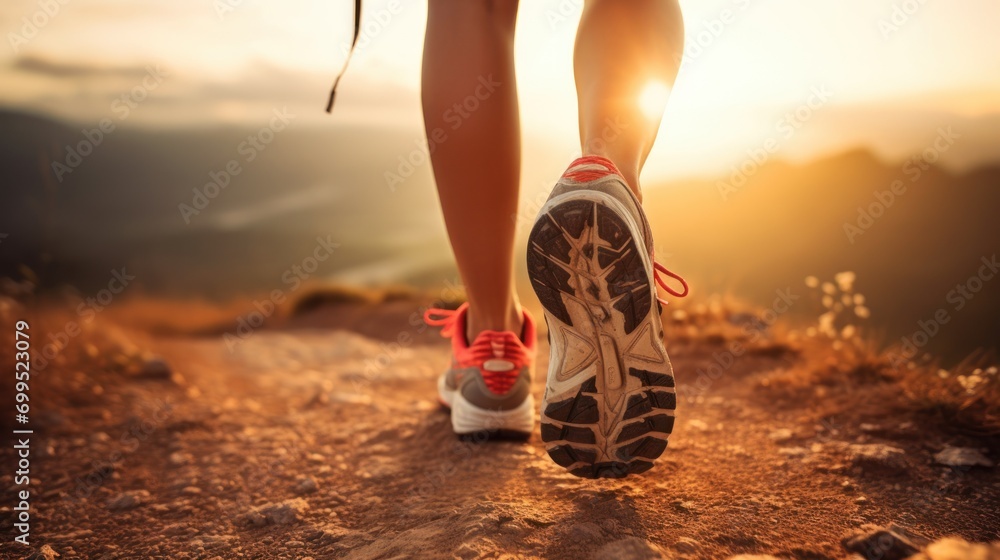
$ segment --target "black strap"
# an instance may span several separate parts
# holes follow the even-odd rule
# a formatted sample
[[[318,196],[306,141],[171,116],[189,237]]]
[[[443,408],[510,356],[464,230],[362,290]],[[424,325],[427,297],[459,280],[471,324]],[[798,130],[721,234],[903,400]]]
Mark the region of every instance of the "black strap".
[[[332,87],[326,109],[326,113],[331,113],[336,94],[337,87],[342,77],[346,70],[358,40],[360,31],[361,13],[361,8],[362,0],[355,0],[354,23],[354,31],[352,43],[346,59],[342,68],[335,79],[334,83]]]

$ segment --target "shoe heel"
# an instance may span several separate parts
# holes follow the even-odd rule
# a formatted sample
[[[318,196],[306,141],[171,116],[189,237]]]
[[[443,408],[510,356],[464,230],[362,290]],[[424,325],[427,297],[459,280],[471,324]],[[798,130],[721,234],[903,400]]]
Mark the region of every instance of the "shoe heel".
[[[646,253],[639,226],[622,203],[602,192],[581,190],[560,195],[547,202],[529,236],[527,264],[531,284],[544,308],[553,350],[541,420],[541,437],[551,458],[575,475],[587,478],[611,477],[618,478],[647,471],[664,451],[673,428],[676,399],[672,369],[663,344],[650,256]]]
[[[490,410],[475,406],[462,396],[461,392],[455,392],[451,407],[451,420],[453,429],[456,434],[465,436],[483,432],[487,433],[498,432],[530,436],[534,429],[535,415],[534,399],[532,395],[528,395],[524,402],[516,408],[509,410]]]

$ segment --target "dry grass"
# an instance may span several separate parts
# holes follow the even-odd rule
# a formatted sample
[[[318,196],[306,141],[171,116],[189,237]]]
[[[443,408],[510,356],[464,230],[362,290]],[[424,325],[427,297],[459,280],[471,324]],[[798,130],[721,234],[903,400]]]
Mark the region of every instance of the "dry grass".
[[[850,337],[820,335],[806,336],[800,331],[790,330],[790,344],[798,344],[802,350],[800,360],[792,368],[775,374],[766,380],[771,389],[789,398],[801,398],[839,396],[845,406],[853,406],[860,412],[890,411],[905,412],[922,417],[942,429],[983,436],[1000,436],[1000,376],[997,372],[997,359],[992,354],[977,352],[950,370],[941,369],[935,361],[897,365],[898,352],[881,348],[861,330],[856,330]]]
[[[253,309],[252,303],[246,298],[233,300],[226,302],[217,302],[194,298],[185,300],[157,298],[141,295],[124,298],[109,307],[100,315],[108,322],[132,329],[163,335],[190,334],[211,334],[217,332],[221,325],[228,325],[237,317]]]
[[[916,410],[952,424],[964,431],[979,435],[1000,436],[1000,377],[994,356],[978,351],[956,366],[948,370],[928,366],[908,368],[901,374],[899,381],[908,399]]]
[[[408,301],[417,299],[422,295],[419,291],[411,287],[405,286],[390,286],[378,288],[365,288],[341,285],[323,284],[317,284],[306,287],[288,303],[288,316],[294,316],[328,306],[351,304],[365,304],[372,305],[397,301]]]
[[[189,299],[157,298],[144,295],[134,295],[116,301],[99,314],[106,322],[130,329],[157,335],[179,335],[210,336],[234,331],[238,319],[271,307],[271,294],[259,294],[237,298],[223,302],[195,298]],[[268,326],[280,326],[284,320],[321,308],[348,305],[372,306],[401,301],[417,301],[425,295],[409,286],[390,286],[378,288],[366,288],[316,283],[303,285],[296,293],[282,293],[283,299],[273,307],[273,311],[265,319]],[[51,309],[59,309],[59,305],[52,305]]]
[[[1000,436],[1000,376],[997,372],[997,355],[979,351],[949,370],[942,369],[933,359],[899,365],[898,349],[881,347],[877,337],[866,326],[867,313],[863,298],[853,291],[851,275],[845,273],[830,283],[811,279],[807,283],[816,291],[811,300],[816,307],[817,318],[814,324],[798,325],[784,315],[764,328],[759,328],[770,312],[746,303],[732,296],[715,296],[703,302],[685,302],[664,313],[667,339],[674,343],[724,345],[737,340],[752,354],[773,357],[794,355],[798,358],[789,366],[774,371],[761,380],[761,385],[777,398],[822,404],[825,408],[851,410],[860,416],[885,414],[890,411],[918,416],[942,429],[989,437]]]
[[[798,353],[800,345],[788,336],[789,328],[786,322],[774,319],[775,315],[731,295],[714,295],[703,301],[680,300],[664,307],[662,314],[664,325],[665,337],[671,344],[723,346],[738,343],[748,354],[775,357]]]

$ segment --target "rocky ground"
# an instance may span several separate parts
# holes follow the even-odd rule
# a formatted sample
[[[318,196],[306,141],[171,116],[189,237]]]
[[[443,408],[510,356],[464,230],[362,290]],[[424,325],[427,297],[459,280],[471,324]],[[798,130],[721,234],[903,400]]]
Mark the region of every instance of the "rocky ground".
[[[673,313],[667,333],[680,393],[676,427],[667,450],[649,473],[620,480],[583,480],[570,475],[548,458],[537,434],[527,442],[497,441],[487,433],[463,442],[452,435],[447,415],[436,403],[435,378],[449,357],[446,342],[411,319],[420,306],[403,300],[374,307],[357,304],[312,311],[278,328],[260,329],[242,338],[211,333],[181,336],[100,327],[75,339],[61,358],[33,376],[33,511],[30,549],[4,539],[0,551],[3,558],[280,558],[284,559],[521,558],[726,558],[740,554],[802,559],[847,558],[853,551],[867,558],[997,558],[997,549],[967,547],[1000,539],[1000,439],[988,424],[957,420],[957,413],[922,401],[860,343],[813,339],[735,328],[748,317],[710,311]],[[13,488],[5,490],[0,517],[5,528],[12,525]],[[4,445],[2,465],[14,464],[8,445]],[[544,375],[536,375],[535,393],[540,398]],[[546,369],[544,338],[538,371]],[[989,379],[995,369],[976,374]]]

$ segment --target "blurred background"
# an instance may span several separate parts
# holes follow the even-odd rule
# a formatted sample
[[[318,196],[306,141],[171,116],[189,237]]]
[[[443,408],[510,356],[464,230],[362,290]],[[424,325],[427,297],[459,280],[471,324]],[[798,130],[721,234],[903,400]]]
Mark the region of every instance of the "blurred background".
[[[320,237],[337,249],[305,275],[324,282],[364,286],[408,285],[435,291],[456,278],[427,160],[419,102],[420,55],[426,10],[425,2],[370,0],[365,3],[362,37],[331,116],[322,112],[329,86],[346,55],[352,24],[352,1],[177,0],[167,3],[6,0],[0,7],[0,25],[8,44],[0,50],[0,276],[31,277],[43,292],[70,285],[83,296],[99,294],[125,266],[130,297],[227,302],[292,288],[287,272],[313,255]],[[1000,43],[995,30],[1000,4],[987,0],[848,0],[822,4],[780,0],[683,1],[687,32],[685,59],[642,182],[660,259],[690,280],[695,298],[724,293],[768,307],[779,290],[806,295],[806,277],[829,280],[841,271],[856,273],[854,305],[880,344],[899,344],[944,309],[950,319],[929,336],[926,349],[953,361],[1000,341],[1000,280],[990,266],[1000,246]],[[517,46],[525,151],[519,229],[522,240],[555,179],[578,152],[571,54],[582,0],[534,0],[520,6]],[[793,305],[792,315],[815,311]]]

